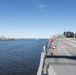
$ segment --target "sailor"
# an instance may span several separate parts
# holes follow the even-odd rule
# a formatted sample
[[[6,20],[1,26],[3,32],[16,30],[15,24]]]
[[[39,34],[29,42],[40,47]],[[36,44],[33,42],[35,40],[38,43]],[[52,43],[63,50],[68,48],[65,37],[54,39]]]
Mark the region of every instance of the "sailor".
[[[50,38],[50,43],[54,42],[53,41],[53,38]]]
[[[51,52],[52,57],[54,53],[54,49],[55,47],[53,43],[54,39],[55,38],[51,37],[50,40]]]

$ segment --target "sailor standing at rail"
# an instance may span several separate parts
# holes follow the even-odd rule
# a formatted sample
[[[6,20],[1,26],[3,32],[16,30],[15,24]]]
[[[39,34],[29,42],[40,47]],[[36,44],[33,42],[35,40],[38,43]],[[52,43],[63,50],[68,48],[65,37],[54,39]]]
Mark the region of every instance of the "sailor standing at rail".
[[[51,48],[50,46],[51,50],[50,48],[51,52],[52,57],[54,55],[54,51],[55,47],[53,43],[54,39],[54,37],[51,37],[50,40],[50,44]]]

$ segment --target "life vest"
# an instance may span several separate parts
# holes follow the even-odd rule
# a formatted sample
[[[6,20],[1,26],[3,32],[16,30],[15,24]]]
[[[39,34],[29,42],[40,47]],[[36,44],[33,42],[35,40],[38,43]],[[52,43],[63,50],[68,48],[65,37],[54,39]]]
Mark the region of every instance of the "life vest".
[[[50,43],[54,42],[53,41],[53,39],[50,39]]]

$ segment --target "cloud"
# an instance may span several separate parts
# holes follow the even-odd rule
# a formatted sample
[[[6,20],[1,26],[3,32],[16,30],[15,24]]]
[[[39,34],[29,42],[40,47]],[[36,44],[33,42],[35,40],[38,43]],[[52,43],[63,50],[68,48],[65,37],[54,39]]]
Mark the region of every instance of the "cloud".
[[[44,9],[47,5],[43,4],[38,4],[38,6],[40,9]]]
[[[38,0],[33,0],[34,4],[35,2],[36,7],[40,8],[42,10],[46,8],[47,6],[47,5],[42,3],[41,0],[40,1]]]
[[[33,0],[33,2],[37,3],[41,2],[38,0]]]

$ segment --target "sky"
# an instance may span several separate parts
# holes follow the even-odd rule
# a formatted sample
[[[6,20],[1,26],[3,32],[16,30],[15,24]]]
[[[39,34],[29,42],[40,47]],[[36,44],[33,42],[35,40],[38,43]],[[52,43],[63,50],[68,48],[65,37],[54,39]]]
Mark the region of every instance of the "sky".
[[[69,31],[76,32],[76,0],[0,0],[0,36],[10,37],[19,38],[50,38],[50,36],[63,33],[65,31]]]

